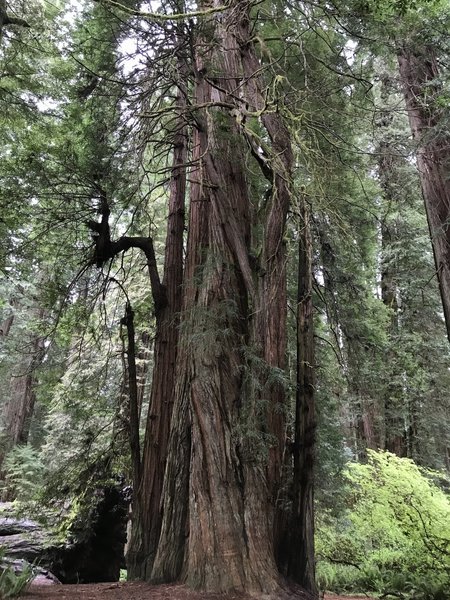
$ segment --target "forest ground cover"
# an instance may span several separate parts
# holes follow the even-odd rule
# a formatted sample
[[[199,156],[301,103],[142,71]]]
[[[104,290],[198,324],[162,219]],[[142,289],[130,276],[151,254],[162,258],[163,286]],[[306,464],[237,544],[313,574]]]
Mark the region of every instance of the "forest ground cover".
[[[58,598],[62,600],[73,600],[77,599],[88,600],[106,599],[111,600],[161,600],[165,599],[178,600],[215,600],[219,598],[223,600],[243,600],[249,596],[230,594],[226,596],[218,594],[202,593],[187,589],[185,585],[152,585],[142,582],[122,582],[120,583],[105,583],[70,585],[57,585],[53,586],[43,585],[32,585],[24,596],[28,600],[49,600]]]
[[[99,599],[118,600],[163,600],[167,599],[176,600],[245,600],[250,596],[239,594],[217,594],[196,592],[183,585],[151,585],[141,582],[124,582],[122,583],[109,583],[68,585],[42,586],[32,585],[29,590],[23,597],[27,600],[50,600],[58,598],[60,600],[95,600]],[[342,596],[325,594],[324,600],[371,600],[366,596]]]

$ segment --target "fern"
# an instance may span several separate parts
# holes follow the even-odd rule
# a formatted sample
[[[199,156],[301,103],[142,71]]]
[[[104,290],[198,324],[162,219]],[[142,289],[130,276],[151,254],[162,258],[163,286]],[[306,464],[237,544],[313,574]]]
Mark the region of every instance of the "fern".
[[[41,488],[45,468],[39,457],[38,453],[35,449],[28,445],[16,446],[9,452],[4,461],[5,481],[5,487],[9,496],[13,495],[23,501],[27,501],[33,499]]]
[[[26,588],[32,580],[34,575],[32,566],[25,561],[23,561],[24,567],[22,571],[18,573],[16,573],[13,567],[8,565],[0,565],[0,600],[19,596]],[[0,548],[0,562],[5,561],[5,552],[4,548]]]

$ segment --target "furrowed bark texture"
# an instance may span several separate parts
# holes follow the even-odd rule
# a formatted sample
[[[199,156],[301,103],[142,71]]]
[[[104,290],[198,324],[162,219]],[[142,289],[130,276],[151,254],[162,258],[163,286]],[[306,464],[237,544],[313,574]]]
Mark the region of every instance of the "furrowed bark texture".
[[[183,123],[179,123],[174,138],[173,160],[165,252],[163,286],[166,301],[157,314],[152,386],[142,462],[142,477],[136,485],[134,505],[132,534],[127,554],[128,572],[131,579],[148,579],[151,574],[160,534],[161,524],[161,498],[174,399],[176,377],[175,372],[178,351],[179,319],[182,303],[183,253],[183,240],[186,182],[187,131]],[[180,96],[179,105],[183,102]]]
[[[273,528],[277,487],[279,483],[284,445],[284,417],[280,408],[284,401],[283,385],[271,382],[272,370],[282,371],[285,359],[285,259],[283,237],[289,198],[292,155],[287,132],[279,115],[263,115],[261,120],[271,141],[272,188],[262,228],[263,242],[260,262],[256,269],[251,263],[252,237],[252,210],[245,167],[248,146],[239,117],[246,104],[253,110],[259,110],[262,96],[259,65],[250,42],[248,3],[236,0],[230,3],[230,10],[206,19],[196,43],[196,64],[195,105],[211,105],[199,114],[193,143],[195,168],[191,175],[191,204],[184,288],[185,292],[178,364],[175,402],[163,494],[163,516],[160,540],[152,574],[154,580],[172,580],[179,577],[194,587],[220,592],[240,590],[258,594],[277,594],[280,589],[275,557]],[[250,346],[262,364],[259,385],[251,385],[251,360],[248,356]],[[254,437],[269,437],[271,448],[268,456],[261,452],[261,442],[252,443]]]
[[[448,337],[450,342],[450,155],[449,151],[450,139],[447,132],[439,131],[438,127],[442,110],[436,102],[442,87],[438,84],[439,72],[437,62],[432,48],[418,46],[414,51],[405,47],[398,55],[398,63],[411,130],[417,145],[416,157],[430,232]]]
[[[271,198],[266,211],[260,264],[257,280],[257,294],[254,302],[255,314],[252,331],[253,345],[262,348],[263,361],[272,369],[265,382],[260,382],[263,388],[261,400],[266,402],[268,407],[266,431],[272,440],[266,474],[273,521],[275,554],[280,569],[284,566],[280,562],[283,552],[282,545],[289,525],[281,508],[280,491],[286,441],[286,424],[285,389],[282,375],[286,367],[286,349],[287,337],[286,324],[287,302],[286,279],[286,250],[284,236],[287,214],[290,203],[293,159],[290,134],[282,118],[276,112],[264,111],[266,100],[263,93],[260,72],[261,67],[249,38],[249,22],[247,14],[240,14],[238,37],[240,41],[247,102],[253,111],[262,113],[261,120],[271,144],[270,172],[266,173],[267,163],[262,171],[270,181]]]
[[[151,580],[155,582],[175,581],[183,576],[182,572],[189,529],[188,519],[189,497],[189,478],[191,443],[191,424],[189,404],[190,394],[190,385],[193,375],[189,348],[185,341],[188,337],[188,323],[182,324],[175,376],[175,399],[169,440],[168,455],[163,487],[162,504],[163,515],[161,533],[151,576]],[[190,210],[184,281],[184,291],[182,311],[183,319],[193,312],[196,301],[202,262],[208,246],[207,226],[210,205],[204,194],[206,188],[203,186],[204,170],[202,159],[206,151],[206,139],[204,133],[195,128],[193,135],[192,159],[194,166],[190,174],[191,187],[190,192]],[[206,90],[206,84],[201,78],[196,84],[196,99],[202,103]]]

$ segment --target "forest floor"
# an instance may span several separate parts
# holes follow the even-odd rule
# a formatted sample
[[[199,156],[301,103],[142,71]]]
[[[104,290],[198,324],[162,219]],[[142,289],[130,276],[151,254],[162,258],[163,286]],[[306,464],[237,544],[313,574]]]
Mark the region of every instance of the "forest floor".
[[[32,585],[23,596],[24,600],[170,600],[244,600],[249,597],[238,594],[218,594],[195,592],[182,585],[151,585],[140,582],[109,583],[68,585]],[[326,594],[324,600],[371,600],[367,596],[357,597],[330,595]]]

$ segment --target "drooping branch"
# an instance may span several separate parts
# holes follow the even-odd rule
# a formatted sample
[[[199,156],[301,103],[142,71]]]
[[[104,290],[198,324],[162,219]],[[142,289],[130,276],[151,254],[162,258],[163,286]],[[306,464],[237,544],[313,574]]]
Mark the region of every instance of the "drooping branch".
[[[137,237],[124,236],[112,242],[111,237],[109,221],[110,211],[104,190],[100,189],[100,196],[101,202],[100,207],[101,221],[90,220],[85,224],[93,233],[95,248],[91,263],[100,268],[108,261],[112,259],[116,256],[132,248],[137,248],[143,251],[146,257],[155,309],[157,313],[162,310],[166,303],[166,296],[165,289],[161,282],[158,270],[152,237]]]

